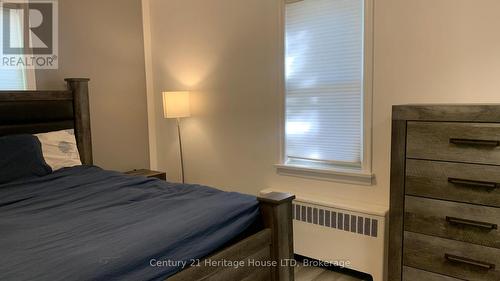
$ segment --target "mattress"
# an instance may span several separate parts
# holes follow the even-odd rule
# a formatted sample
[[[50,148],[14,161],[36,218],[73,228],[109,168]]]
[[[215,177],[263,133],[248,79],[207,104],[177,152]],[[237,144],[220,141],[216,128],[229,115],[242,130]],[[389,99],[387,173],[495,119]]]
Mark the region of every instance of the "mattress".
[[[18,181],[0,185],[0,280],[162,280],[189,266],[191,261],[205,257],[222,247],[257,222],[259,218],[259,205],[256,197],[230,192],[225,192],[205,186],[169,183],[161,180],[130,176],[92,166],[78,166],[60,170],[43,177]]]

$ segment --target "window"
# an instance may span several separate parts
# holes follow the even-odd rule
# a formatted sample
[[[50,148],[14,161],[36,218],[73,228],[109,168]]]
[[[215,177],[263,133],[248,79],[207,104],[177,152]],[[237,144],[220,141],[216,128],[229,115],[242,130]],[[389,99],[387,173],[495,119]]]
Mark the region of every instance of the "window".
[[[22,68],[15,69],[9,68],[0,67],[0,90],[26,90],[31,89],[34,82],[34,70],[30,70]],[[23,45],[22,22],[22,13],[18,10],[2,10],[2,13],[9,11],[11,20],[11,36],[10,41],[20,43],[17,45]],[[3,40],[1,40],[3,37],[3,31],[0,31],[2,36],[1,35],[0,41],[0,50],[3,50]]]
[[[286,0],[285,11],[285,134],[284,157],[285,165],[320,170],[345,170],[371,173],[369,150],[371,143],[370,119],[371,111],[371,64],[367,61],[371,59],[371,42],[367,42],[371,35],[366,32],[368,26],[365,0]]]

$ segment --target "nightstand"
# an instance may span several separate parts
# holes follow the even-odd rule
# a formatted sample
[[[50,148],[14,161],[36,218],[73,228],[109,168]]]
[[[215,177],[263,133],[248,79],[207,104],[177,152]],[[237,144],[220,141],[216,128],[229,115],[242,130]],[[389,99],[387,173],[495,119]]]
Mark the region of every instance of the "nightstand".
[[[142,176],[150,178],[155,178],[163,180],[166,180],[166,174],[165,172],[161,172],[149,170],[147,169],[137,169],[139,170],[135,170],[126,172],[124,173],[128,175],[138,176]]]

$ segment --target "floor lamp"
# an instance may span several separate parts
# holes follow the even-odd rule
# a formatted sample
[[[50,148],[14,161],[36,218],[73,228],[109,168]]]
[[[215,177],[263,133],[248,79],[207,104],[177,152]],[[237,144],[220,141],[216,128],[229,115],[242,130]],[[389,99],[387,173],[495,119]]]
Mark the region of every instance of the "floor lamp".
[[[163,92],[163,101],[164,117],[168,119],[175,118],[177,123],[177,128],[179,144],[180,157],[181,173],[182,183],[185,183],[184,170],[183,152],[182,143],[181,130],[180,126],[182,118],[191,117],[190,110],[189,92]]]

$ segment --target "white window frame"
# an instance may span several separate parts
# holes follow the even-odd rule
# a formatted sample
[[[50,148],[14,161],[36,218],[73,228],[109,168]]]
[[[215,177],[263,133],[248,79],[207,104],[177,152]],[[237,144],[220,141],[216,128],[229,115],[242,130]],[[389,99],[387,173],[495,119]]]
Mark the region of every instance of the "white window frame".
[[[286,1],[293,2],[296,0],[280,0],[280,14],[279,18],[280,24],[280,34],[279,38],[280,54],[279,58],[281,80],[279,84],[280,104],[279,136],[280,140],[279,155],[280,163],[275,165],[279,174],[289,176],[294,176],[314,179],[367,185],[372,185],[374,177],[372,170],[372,136],[373,78],[374,41],[373,37],[374,31],[374,0],[364,0],[364,52],[363,119],[363,127],[362,164],[361,168],[352,168],[340,166],[327,169],[323,169],[310,167],[297,166],[286,164],[287,159],[286,154],[286,136],[285,132],[286,122],[286,92],[285,69],[285,56],[286,52],[285,47],[285,24],[286,19],[285,10],[285,5]]]
[[[37,90],[36,89],[36,70],[33,68],[24,68],[22,69],[23,73],[24,85],[24,90],[31,91]],[[23,24],[23,22],[20,23]],[[32,55],[32,53],[29,54]]]
[[[22,71],[23,83],[24,89],[21,90],[32,91],[36,90],[36,70],[33,68],[23,68]],[[1,30],[0,33],[2,35],[2,39],[1,37],[0,40],[3,40],[3,30]],[[21,20],[20,24],[23,25],[23,19],[19,19]],[[0,15],[0,19],[3,20],[3,15]],[[0,10],[0,12],[2,12],[3,13],[4,12]]]
[[[28,68],[24,68],[26,69],[23,69],[24,74],[24,78],[25,90],[29,91],[33,91],[37,90],[36,83],[36,73],[35,69]]]

